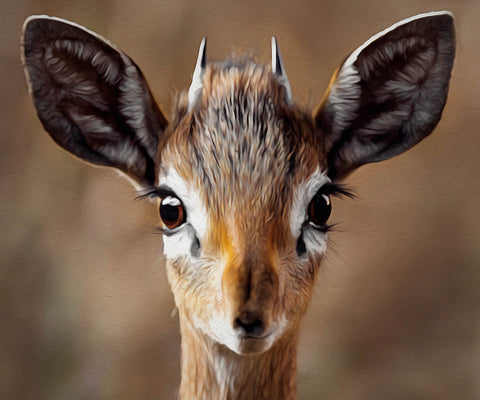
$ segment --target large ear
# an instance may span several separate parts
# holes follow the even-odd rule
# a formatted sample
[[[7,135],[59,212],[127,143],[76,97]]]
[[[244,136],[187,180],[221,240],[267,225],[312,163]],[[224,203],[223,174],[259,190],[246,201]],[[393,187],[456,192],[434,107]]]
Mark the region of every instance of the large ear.
[[[333,76],[331,84],[315,117],[316,123],[321,131],[328,159],[329,177],[340,179],[362,164],[388,159],[409,149],[429,134],[439,121],[446,99],[455,52],[453,18],[449,12],[435,12],[416,16],[400,22],[373,37],[350,55]]]
[[[155,163],[159,137],[168,124],[157,105],[140,70],[128,56],[99,36],[82,27],[61,19],[44,16],[32,16],[25,21],[22,39],[23,52],[22,56],[27,80],[38,115],[45,129],[60,146],[84,160],[99,165],[116,167],[142,185],[154,184],[155,179]]]

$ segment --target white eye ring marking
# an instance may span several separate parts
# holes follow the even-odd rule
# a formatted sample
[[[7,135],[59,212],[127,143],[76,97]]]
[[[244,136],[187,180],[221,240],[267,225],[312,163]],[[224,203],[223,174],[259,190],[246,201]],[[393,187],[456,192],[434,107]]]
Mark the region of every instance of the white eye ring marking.
[[[298,239],[302,230],[302,226],[307,219],[308,210],[308,206],[315,195],[322,186],[331,181],[326,174],[326,170],[322,173],[318,167],[313,174],[305,181],[303,182],[296,188],[290,216],[290,227],[292,235],[294,238]]]
[[[191,252],[198,240],[201,244],[207,231],[208,223],[208,216],[203,202],[198,192],[191,182],[185,181],[173,167],[166,169],[160,169],[159,186],[164,186],[169,188],[177,196],[168,196],[162,199],[161,205],[179,206],[183,205],[186,215],[186,223],[182,225],[182,228],[170,236],[163,235],[164,253],[167,259],[175,259],[184,256],[191,260],[194,255]]]
[[[206,233],[208,224],[208,215],[205,206],[198,192],[191,182],[185,181],[174,168],[171,167],[166,170],[161,171],[162,175],[159,180],[159,186],[165,186],[169,188],[178,196],[178,200],[183,204],[188,218],[188,222],[194,229],[200,241]]]

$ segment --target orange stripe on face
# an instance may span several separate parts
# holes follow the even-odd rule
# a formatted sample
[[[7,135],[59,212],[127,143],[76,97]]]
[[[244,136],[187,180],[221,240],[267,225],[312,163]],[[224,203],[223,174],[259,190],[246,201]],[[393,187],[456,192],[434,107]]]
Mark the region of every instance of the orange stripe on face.
[[[232,238],[228,228],[228,224],[223,220],[210,214],[210,225],[204,245],[206,253],[214,254],[224,259],[228,259],[233,252],[234,246],[232,242]]]
[[[248,207],[248,212],[242,207],[243,213],[233,210],[229,213],[222,209],[221,215],[211,213],[209,217],[210,224],[204,245],[205,253],[212,254],[223,266],[220,279],[225,315],[231,327],[235,329],[237,321],[242,319],[245,315],[254,315],[262,324],[262,329],[267,329],[275,319],[274,312],[278,300],[280,289],[279,253],[288,251],[286,242],[290,237],[289,226],[282,221],[282,215],[275,215],[270,211],[269,216],[261,218],[263,206],[269,210],[273,208],[257,202]]]
[[[268,327],[273,318],[273,308],[278,299],[279,285],[279,275],[272,263],[274,256],[271,246],[265,247],[257,243],[249,243],[248,239],[243,241],[243,245],[239,248],[232,247],[226,255],[226,262],[222,277],[222,289],[225,301],[226,311],[229,319],[232,324],[244,315],[255,315],[261,322],[264,329]]]

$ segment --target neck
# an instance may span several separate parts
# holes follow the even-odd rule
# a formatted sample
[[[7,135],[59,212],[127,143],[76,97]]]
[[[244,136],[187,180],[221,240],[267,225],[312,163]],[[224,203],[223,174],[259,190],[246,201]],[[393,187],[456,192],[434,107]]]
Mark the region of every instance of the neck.
[[[253,399],[265,399],[292,400],[296,399],[296,353],[297,331],[286,334],[266,352],[256,355],[238,355],[226,347],[215,342],[208,337],[193,329],[180,318],[182,337],[182,376],[179,394],[180,399],[202,400]]]

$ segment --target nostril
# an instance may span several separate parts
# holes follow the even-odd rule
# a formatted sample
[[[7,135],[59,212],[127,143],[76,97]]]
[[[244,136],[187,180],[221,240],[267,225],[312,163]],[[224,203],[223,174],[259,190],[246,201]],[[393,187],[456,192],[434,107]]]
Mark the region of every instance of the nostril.
[[[263,322],[258,318],[252,317],[247,315],[246,317],[236,318],[234,322],[235,328],[243,330],[243,333],[250,336],[259,336],[263,334],[264,330]]]

